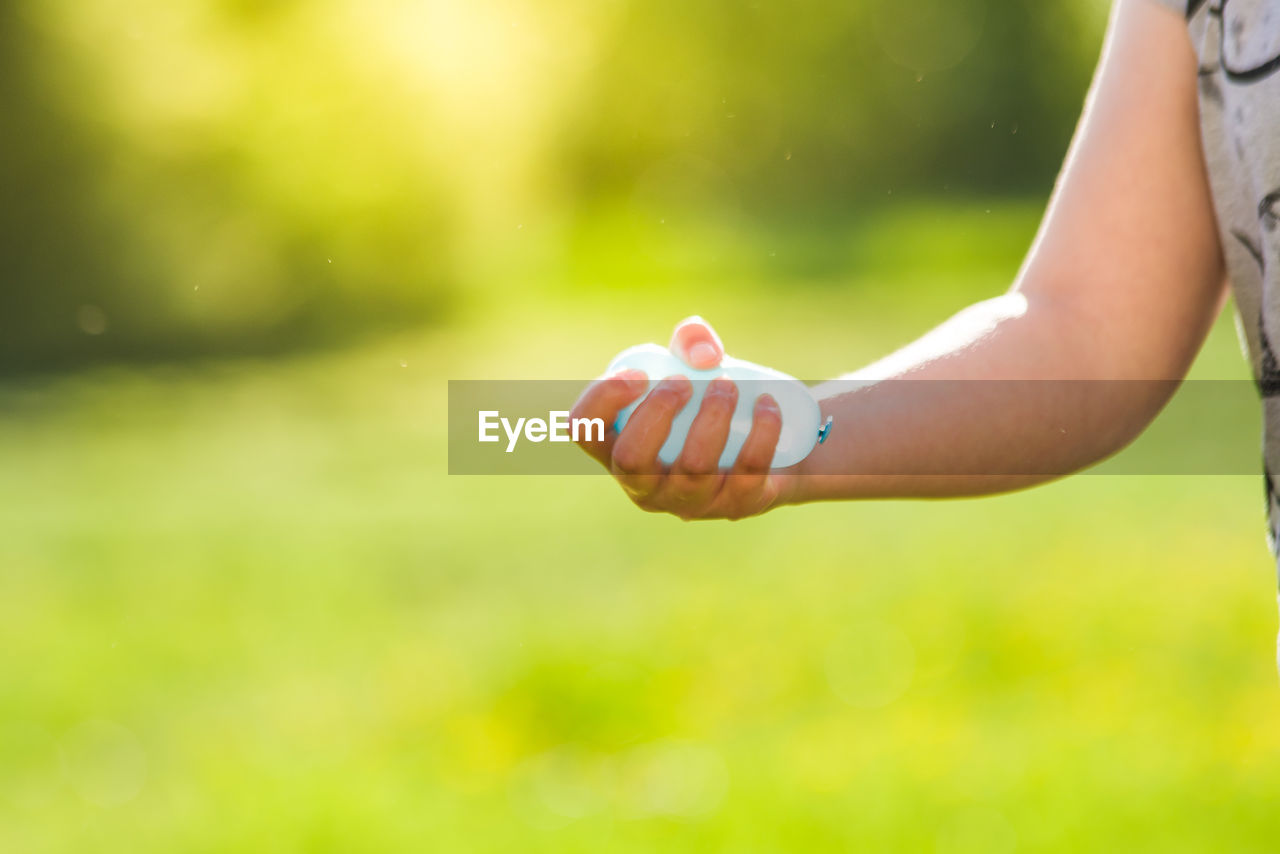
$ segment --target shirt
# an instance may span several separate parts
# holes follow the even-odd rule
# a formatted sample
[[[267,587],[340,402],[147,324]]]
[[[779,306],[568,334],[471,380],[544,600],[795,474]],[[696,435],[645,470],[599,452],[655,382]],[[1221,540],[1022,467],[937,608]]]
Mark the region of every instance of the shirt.
[[[1238,310],[1237,323],[1263,402],[1263,459],[1269,546],[1280,558],[1280,502],[1275,475],[1280,473],[1280,365],[1272,342],[1280,343],[1280,182],[1280,0],[1156,0],[1186,18],[1191,42],[1199,61],[1197,77],[1202,141],[1223,252]]]

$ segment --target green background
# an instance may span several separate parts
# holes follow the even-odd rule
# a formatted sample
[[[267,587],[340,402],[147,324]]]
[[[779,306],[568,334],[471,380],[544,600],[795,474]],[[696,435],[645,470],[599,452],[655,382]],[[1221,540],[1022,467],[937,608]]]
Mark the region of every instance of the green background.
[[[748,522],[692,524],[637,512],[606,477],[447,477],[447,379],[588,379],[623,345],[665,338],[674,320],[697,311],[717,324],[730,352],[809,378],[856,368],[1010,282],[1035,228],[1099,44],[1101,6],[907,3],[888,21],[868,3],[333,3],[11,3],[3,8],[4,105],[28,133],[5,136],[4,380],[0,395],[0,851],[881,851],[1271,850],[1280,832],[1274,566],[1265,551],[1261,476],[1083,476],[1021,494],[977,501],[853,503],[788,508]],[[1247,376],[1226,315],[1193,372],[1204,379]],[[1255,448],[1257,429],[1232,418],[1222,431]]]

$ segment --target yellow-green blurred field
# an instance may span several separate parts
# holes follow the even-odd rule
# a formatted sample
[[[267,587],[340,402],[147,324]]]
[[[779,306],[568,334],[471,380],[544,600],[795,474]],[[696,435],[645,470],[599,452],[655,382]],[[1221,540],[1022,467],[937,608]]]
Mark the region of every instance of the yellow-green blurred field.
[[[790,508],[744,523],[690,524],[637,512],[605,477],[456,478],[445,474],[446,379],[592,376],[622,345],[666,335],[673,321],[696,310],[719,324],[730,351],[815,379],[854,367],[1009,280],[1013,250],[983,254],[960,226],[988,217],[980,208],[936,232],[938,251],[913,269],[906,250],[856,283],[796,277],[789,287],[671,280],[645,294],[565,286],[526,291],[516,273],[444,325],[338,352],[145,368],[105,368],[5,383],[0,403],[0,852],[699,851],[1272,851],[1280,835],[1274,568],[1264,548],[1261,477],[1084,476],[1022,494],[978,501],[844,504]],[[1220,323],[1196,371],[1203,376],[1244,376],[1229,322]],[[995,211],[1010,224],[991,239],[1017,244],[1035,223],[1031,211]],[[862,245],[892,247],[903,239],[888,225]]]
[[[718,326],[731,353],[816,381],[856,368],[1013,279],[1057,171],[1099,47],[1108,2],[596,0],[128,0],[14,0],[0,5],[0,105],[10,127],[0,164],[0,854],[327,852],[749,852],[1274,851],[1280,835],[1275,565],[1265,550],[1261,476],[1082,476],[1023,494],[976,501],[813,505],[737,523],[688,524],[636,511],[607,477],[449,477],[445,471],[448,379],[591,379],[622,346],[664,338],[678,318],[700,312]],[[1258,457],[1252,390],[1236,383],[1222,407],[1192,407],[1197,425]],[[1225,317],[1193,374],[1237,381],[1248,375]],[[1157,451],[1196,453],[1175,429],[1157,437]]]

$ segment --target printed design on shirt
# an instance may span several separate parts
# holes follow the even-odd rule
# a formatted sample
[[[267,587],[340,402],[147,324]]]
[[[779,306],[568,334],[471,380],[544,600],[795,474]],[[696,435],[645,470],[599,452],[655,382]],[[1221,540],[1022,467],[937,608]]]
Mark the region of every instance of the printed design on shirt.
[[[1273,553],[1277,552],[1277,547],[1280,543],[1280,537],[1277,537],[1277,527],[1276,522],[1278,515],[1277,510],[1278,496],[1274,480],[1269,467],[1264,459],[1263,471],[1264,475],[1266,511],[1268,521],[1267,528],[1267,535],[1268,545]]]
[[[1230,233],[1246,250],[1257,264],[1259,268],[1260,273],[1265,273],[1266,266],[1265,262],[1265,258],[1261,250],[1253,241],[1249,236],[1239,229],[1233,229]]]
[[[1263,314],[1260,312],[1257,317],[1258,337],[1260,354],[1258,375],[1256,381],[1260,395],[1265,398],[1280,396],[1280,362],[1277,358],[1269,339]],[[1258,266],[1260,274],[1265,281],[1266,260],[1262,251],[1246,233],[1238,229],[1231,229],[1230,234],[1250,255]],[[1280,199],[1280,190],[1275,195]]]
[[[1280,396],[1280,363],[1277,359],[1266,331],[1266,325],[1260,315],[1258,324],[1260,357],[1259,372],[1257,383],[1260,395],[1265,398]]]
[[[1217,27],[1217,58],[1204,57],[1199,72],[1202,77],[1221,71],[1228,81],[1241,84],[1252,84],[1269,78],[1280,70],[1280,14],[1275,3],[1237,0],[1222,0],[1207,5],[1207,15]],[[1189,20],[1205,6],[1207,0],[1189,0],[1186,15]]]
[[[1261,354],[1258,382],[1260,392],[1263,397],[1280,396],[1280,365],[1270,344],[1263,318],[1260,313],[1259,322],[1259,338]],[[1280,205],[1280,188],[1268,194],[1258,205],[1258,215],[1263,228],[1272,233],[1276,230]],[[1265,274],[1266,267],[1265,258],[1260,248],[1255,246],[1243,232],[1233,230],[1232,235],[1245,246],[1258,264],[1261,271]]]
[[[1271,192],[1261,200],[1258,206],[1258,215],[1264,228],[1270,233],[1275,232],[1277,225],[1280,221],[1280,188]]]
[[[1221,6],[1209,7],[1207,15],[1209,19],[1206,23],[1206,28],[1216,26],[1219,32],[1215,38],[1211,30],[1201,46],[1199,60],[1198,75],[1203,78],[1217,74],[1221,67],[1221,48],[1222,44],[1221,29]],[[1188,4],[1187,18],[1189,22],[1204,5],[1205,0],[1193,0]]]

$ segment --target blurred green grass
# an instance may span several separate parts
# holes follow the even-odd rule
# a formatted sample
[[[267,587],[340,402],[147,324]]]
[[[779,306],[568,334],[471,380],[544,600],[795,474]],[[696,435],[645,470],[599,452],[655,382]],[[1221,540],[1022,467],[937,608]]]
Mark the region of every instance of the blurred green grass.
[[[1263,542],[1261,477],[1087,477],[986,501],[838,504],[787,509],[750,522],[689,525],[637,512],[606,478],[450,478],[444,473],[446,379],[593,376],[622,345],[665,336],[678,317],[698,311],[718,324],[730,350],[814,379],[854,367],[928,327],[954,308],[1005,288],[1034,217],[997,209],[998,226],[951,229],[987,218],[980,207],[963,213],[915,211],[832,241],[855,255],[841,265],[786,270],[790,287],[767,287],[741,271],[657,282],[645,295],[590,286],[610,271],[593,266],[557,290],[526,288],[515,262],[452,325],[339,353],[139,369],[112,368],[5,384],[0,399],[0,851],[604,851],[1007,850],[1270,851],[1278,834],[1274,571]],[[1224,319],[1199,360],[1196,376],[1244,377],[1233,333]],[[944,252],[914,253],[922,222],[933,220]],[[725,253],[762,251],[756,240],[725,239]],[[773,251],[808,253],[795,237]]]

